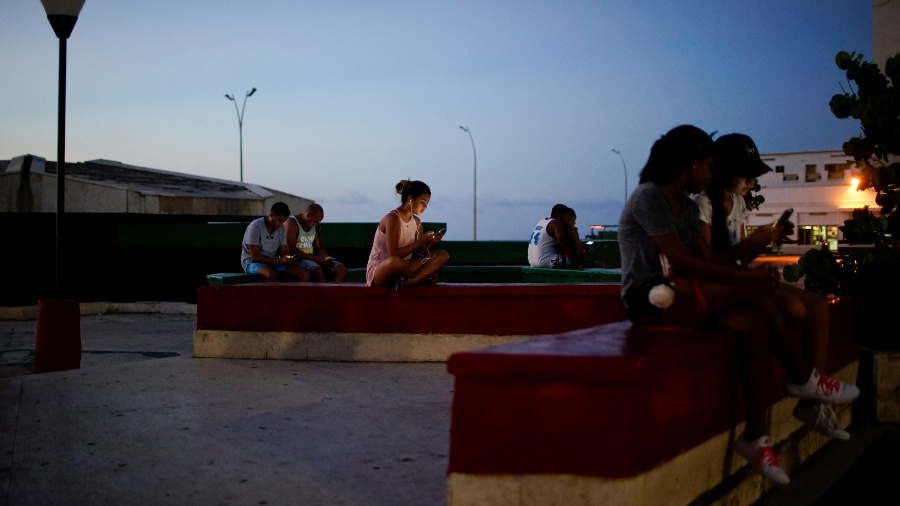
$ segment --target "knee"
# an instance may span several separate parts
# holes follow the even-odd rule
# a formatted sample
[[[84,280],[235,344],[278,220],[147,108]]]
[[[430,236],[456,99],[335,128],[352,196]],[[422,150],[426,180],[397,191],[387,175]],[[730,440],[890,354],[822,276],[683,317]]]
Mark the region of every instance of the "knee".
[[[785,297],[782,301],[782,305],[783,313],[788,321],[796,323],[803,323],[808,317],[807,306],[799,299],[795,297]]]
[[[769,330],[766,320],[762,315],[754,311],[740,310],[727,313],[719,320],[720,325],[728,329],[733,331],[737,334],[739,343],[742,347],[751,348],[763,346],[768,346]]]
[[[292,271],[295,276],[299,282],[305,282],[309,281],[310,277],[310,273],[304,269],[298,267]]]
[[[402,271],[408,267],[407,262],[403,259],[396,256],[392,256],[389,261],[389,266],[392,271]]]

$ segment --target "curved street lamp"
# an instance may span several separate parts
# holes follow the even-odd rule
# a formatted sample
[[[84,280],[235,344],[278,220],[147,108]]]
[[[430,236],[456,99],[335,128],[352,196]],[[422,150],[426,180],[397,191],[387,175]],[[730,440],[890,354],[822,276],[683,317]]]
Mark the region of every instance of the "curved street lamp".
[[[242,142],[242,122],[247,99],[255,93],[257,90],[254,86],[250,91],[246,92],[241,109],[238,112],[238,110],[234,96],[230,94],[225,94],[225,97],[234,103],[239,125],[240,158],[240,182],[243,182],[243,165]]]
[[[473,241],[477,240],[477,157],[474,140],[468,127],[460,126],[458,127],[469,135],[473,150]]]
[[[80,368],[81,354],[80,325],[80,312],[77,300],[60,298],[65,292],[62,286],[61,277],[62,241],[65,210],[65,132],[67,40],[73,30],[85,0],[41,0],[49,22],[59,40],[59,82],[58,93],[57,192],[55,258],[55,299],[39,301],[38,307],[35,349],[35,372],[46,372]]]
[[[627,170],[624,159],[620,151],[616,149],[612,149],[612,152],[616,153],[620,158],[622,162],[623,166],[624,178],[624,186],[625,190],[623,203],[627,201],[628,193]]]

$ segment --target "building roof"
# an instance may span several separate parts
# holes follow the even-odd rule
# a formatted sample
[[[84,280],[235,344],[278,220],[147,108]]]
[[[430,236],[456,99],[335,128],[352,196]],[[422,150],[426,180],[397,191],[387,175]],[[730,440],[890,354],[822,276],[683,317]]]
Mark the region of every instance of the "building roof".
[[[99,159],[83,162],[66,162],[66,181],[67,209],[83,212],[136,212],[146,214],[216,214],[257,215],[264,214],[274,201],[284,201],[293,209],[306,207],[312,200],[253,184],[205,177],[126,164],[115,161]],[[35,212],[51,212],[49,192],[55,194],[55,182],[44,182],[44,176],[51,176],[54,180],[58,170],[57,163],[32,155],[24,155],[10,160],[0,161],[0,194],[8,194],[17,199],[23,185],[29,188],[32,196],[25,208]],[[23,206],[17,202],[11,210],[0,207],[0,212],[23,212]],[[31,177],[25,178],[23,173],[28,173]]]

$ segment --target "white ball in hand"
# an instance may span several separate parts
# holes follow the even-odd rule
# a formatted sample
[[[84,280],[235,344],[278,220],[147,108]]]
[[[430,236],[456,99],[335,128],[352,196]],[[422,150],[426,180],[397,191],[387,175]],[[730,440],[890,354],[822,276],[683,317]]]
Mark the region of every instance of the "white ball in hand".
[[[665,309],[671,306],[674,301],[675,292],[668,284],[663,283],[655,286],[649,291],[648,297],[651,304],[661,309]]]

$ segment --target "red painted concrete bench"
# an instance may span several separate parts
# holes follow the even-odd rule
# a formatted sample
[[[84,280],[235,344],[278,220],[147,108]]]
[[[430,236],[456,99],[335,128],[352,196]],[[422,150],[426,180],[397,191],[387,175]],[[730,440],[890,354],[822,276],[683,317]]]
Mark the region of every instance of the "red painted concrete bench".
[[[732,372],[736,338],[727,332],[705,332],[687,329],[651,329],[634,327],[628,322],[616,322],[547,337],[454,354],[448,361],[448,371],[455,375],[448,474],[450,504],[685,504],[716,485],[745,463],[730,458],[729,442],[741,431],[735,428],[744,418],[737,383]],[[848,304],[833,305],[829,370],[843,380],[855,381],[859,347],[853,307]],[[784,371],[773,363],[773,370],[759,375],[767,380],[773,439],[783,442],[801,427],[789,414],[795,403],[784,398]],[[808,443],[805,450],[781,456],[790,470],[792,457],[809,451]],[[849,424],[850,409],[841,412],[842,423]]]
[[[618,284],[452,284],[406,288],[400,291],[351,283],[336,285],[300,283],[253,283],[202,287],[197,293],[197,328],[194,341],[194,356],[229,358],[273,358],[303,360],[361,360],[392,361],[445,360],[453,352],[524,339],[532,336],[558,333],[625,319],[624,309],[620,301]]]

